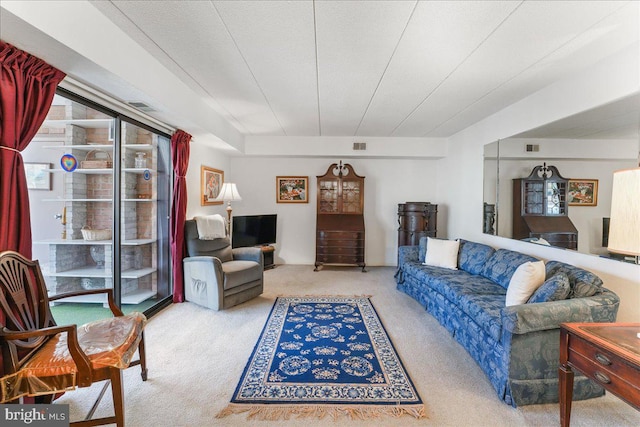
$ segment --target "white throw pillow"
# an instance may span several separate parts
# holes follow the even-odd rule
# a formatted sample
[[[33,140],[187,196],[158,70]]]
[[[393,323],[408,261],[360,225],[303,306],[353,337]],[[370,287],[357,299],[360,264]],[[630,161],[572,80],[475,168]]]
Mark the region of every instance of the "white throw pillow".
[[[544,283],[546,275],[544,261],[538,261],[536,262],[525,262],[518,267],[510,280],[506,295],[505,306],[525,304],[534,292]]]
[[[457,270],[457,264],[459,245],[461,243],[457,240],[444,240],[427,237],[427,250],[424,265],[436,266],[450,269]]]

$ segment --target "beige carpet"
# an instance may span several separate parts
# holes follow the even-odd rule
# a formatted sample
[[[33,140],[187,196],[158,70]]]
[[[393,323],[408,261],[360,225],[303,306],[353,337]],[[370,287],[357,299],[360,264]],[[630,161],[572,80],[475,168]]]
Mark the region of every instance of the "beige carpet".
[[[391,267],[370,267],[368,273],[361,273],[359,268],[328,268],[315,273],[312,266],[295,266],[285,265],[265,272],[265,292],[261,297],[226,311],[216,312],[188,303],[173,305],[152,319],[146,328],[149,381],[142,383],[137,367],[125,371],[126,426],[131,427],[186,426],[319,426],[328,425],[351,426],[557,426],[559,422],[558,405],[537,405],[513,408],[501,402],[484,374],[462,347],[412,298],[396,290]],[[280,422],[250,421],[242,414],[216,420],[215,415],[228,403],[277,295],[316,295],[372,295],[371,299],[408,372],[425,403],[428,419],[416,420],[411,417],[387,418],[366,421],[294,419]],[[600,398],[573,403],[572,426],[640,426],[640,413],[611,395]],[[92,403],[99,389],[91,388],[68,393],[57,402],[70,404],[72,419],[78,419]],[[111,412],[111,399],[106,395],[97,413],[106,414]]]

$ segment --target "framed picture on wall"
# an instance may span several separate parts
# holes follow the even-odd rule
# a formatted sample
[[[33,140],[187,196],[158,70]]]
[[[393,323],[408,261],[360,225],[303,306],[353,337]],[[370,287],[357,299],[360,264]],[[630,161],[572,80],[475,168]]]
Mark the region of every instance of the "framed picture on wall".
[[[213,168],[202,165],[201,168],[201,206],[222,204],[224,201],[216,201],[215,199],[218,195],[224,181],[224,172]]]
[[[51,163],[24,163],[27,185],[28,190],[44,190],[51,191],[51,176],[50,171],[51,167]]]
[[[277,192],[276,195],[277,203],[308,203],[308,176],[276,176],[276,188]]]
[[[598,179],[571,179],[568,184],[567,199],[569,206],[597,206],[598,183]]]

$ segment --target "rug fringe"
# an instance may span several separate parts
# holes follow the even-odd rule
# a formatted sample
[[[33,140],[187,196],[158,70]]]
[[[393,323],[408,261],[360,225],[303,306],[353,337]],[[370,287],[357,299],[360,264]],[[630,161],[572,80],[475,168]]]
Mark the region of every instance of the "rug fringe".
[[[393,406],[371,405],[290,405],[271,404],[259,405],[237,404],[231,403],[217,414],[215,418],[222,418],[230,415],[248,412],[247,420],[275,421],[288,420],[293,416],[297,418],[314,418],[323,419],[329,416],[334,422],[341,416],[346,416],[353,420],[368,420],[386,416],[399,417],[405,415],[409,415],[419,419],[427,418],[424,405],[411,405]]]
[[[289,298],[293,297],[294,298],[300,297],[305,298],[311,297],[328,298],[372,298],[373,296],[372,294],[350,295],[338,295],[316,294],[296,295],[286,294],[279,294],[275,297]]]

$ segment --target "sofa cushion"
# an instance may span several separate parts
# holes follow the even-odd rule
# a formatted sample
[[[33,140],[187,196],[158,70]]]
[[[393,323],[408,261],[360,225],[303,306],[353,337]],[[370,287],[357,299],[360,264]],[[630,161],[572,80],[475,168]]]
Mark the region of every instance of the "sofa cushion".
[[[455,270],[415,263],[408,263],[403,267],[406,274],[413,276],[419,281],[422,286],[435,289],[439,293],[444,294],[440,284],[453,280],[460,273],[469,274],[459,270]]]
[[[534,292],[545,282],[545,268],[543,260],[534,262],[525,262],[519,266],[511,277],[507,291],[505,301],[505,306],[517,305],[526,303]]]
[[[427,241],[427,237],[421,237],[419,241],[419,249],[418,258],[421,262],[425,260],[426,252]]]
[[[549,261],[546,265],[546,277],[547,279],[559,273],[564,273],[568,276],[571,292],[570,290],[569,298],[576,298],[592,296],[599,292],[604,282],[595,274],[581,268],[558,261]]]
[[[473,274],[479,274],[487,261],[494,254],[495,250],[493,247],[486,245],[461,239],[460,244],[458,265],[460,269]]]
[[[228,290],[238,286],[246,284],[253,281],[260,280],[262,277],[263,272],[262,267],[260,264],[253,261],[245,261],[241,260],[239,261],[230,261],[222,263],[222,267],[224,274],[224,284],[223,286],[224,290]]]
[[[427,247],[424,264],[426,265],[446,268],[455,270],[457,269],[457,265],[459,246],[460,242],[457,240],[445,240],[428,237],[427,240]]]
[[[538,259],[522,253],[505,249],[498,249],[489,259],[484,266],[480,274],[507,289],[512,276],[516,269],[522,264],[529,261],[532,262],[538,261]]]
[[[533,294],[526,303],[537,303],[562,300],[567,298],[570,292],[570,286],[568,276],[563,273],[558,273],[545,281]]]
[[[483,277],[475,275],[471,275],[465,271],[458,270],[460,274],[448,276],[440,276],[430,281],[429,285],[443,295],[450,301],[455,304],[459,304],[461,295],[471,292],[480,295],[499,295],[502,306],[504,303],[506,290],[499,285]]]

